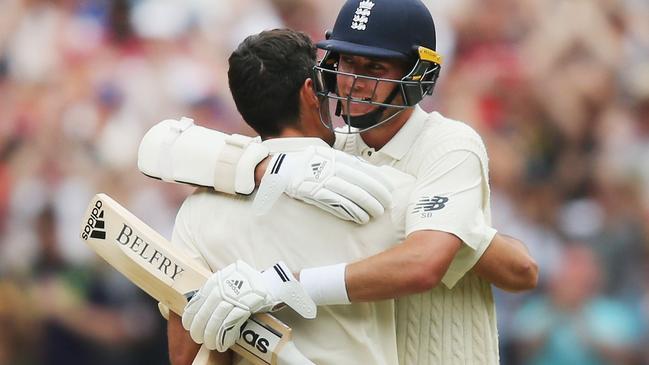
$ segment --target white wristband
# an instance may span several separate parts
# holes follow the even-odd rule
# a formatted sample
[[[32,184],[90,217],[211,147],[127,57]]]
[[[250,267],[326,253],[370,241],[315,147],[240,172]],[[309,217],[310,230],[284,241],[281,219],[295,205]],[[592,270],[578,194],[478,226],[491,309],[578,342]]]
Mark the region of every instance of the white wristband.
[[[346,262],[340,264],[304,269],[300,273],[300,282],[307,292],[317,305],[327,305],[350,304],[346,287],[345,276]]]

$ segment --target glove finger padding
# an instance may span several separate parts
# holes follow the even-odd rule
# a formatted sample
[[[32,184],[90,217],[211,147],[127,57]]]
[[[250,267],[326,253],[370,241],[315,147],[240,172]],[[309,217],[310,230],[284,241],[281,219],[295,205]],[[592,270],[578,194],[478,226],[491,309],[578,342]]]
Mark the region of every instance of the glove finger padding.
[[[383,176],[383,172],[377,167],[361,161],[357,158],[345,155],[344,161],[354,160],[354,163],[350,163],[337,164],[336,169],[336,176],[343,180],[352,184],[356,185],[376,200],[382,207],[378,215],[383,214],[385,208],[390,208],[392,204],[392,192],[394,188],[390,182]],[[373,216],[377,215],[369,213]]]
[[[219,349],[219,345],[217,343],[218,334],[221,329],[221,324],[225,322],[225,320],[236,308],[232,304],[225,302],[221,302],[216,308],[210,317],[206,325],[204,333],[204,344],[211,350]],[[220,352],[225,351],[223,350],[219,350]]]
[[[327,189],[320,189],[309,199],[304,201],[330,213],[339,218],[345,220],[352,221],[358,224],[365,224],[369,222],[370,218],[367,212],[351,201],[343,196]]]
[[[196,293],[185,307],[181,320],[184,329],[189,331],[194,320],[196,315],[209,295],[217,285],[216,277],[210,277],[203,287]]]
[[[326,190],[329,190],[355,203],[358,207],[366,212],[370,216],[374,217],[379,216],[384,213],[384,208],[382,204],[366,191],[356,185],[350,183],[346,180],[345,180],[336,176],[328,179],[323,186]]]
[[[205,342],[205,334],[207,330],[207,326],[214,313],[223,313],[222,318],[230,312],[234,306],[234,305],[224,300],[219,292],[219,288],[215,288],[204,302],[196,314],[190,326],[189,330],[191,338],[196,342],[201,344]]]
[[[235,307],[228,315],[225,319],[222,326],[220,326],[215,343],[216,351],[223,352],[229,349],[236,341],[239,336],[241,327],[250,316],[252,314],[248,311]]]

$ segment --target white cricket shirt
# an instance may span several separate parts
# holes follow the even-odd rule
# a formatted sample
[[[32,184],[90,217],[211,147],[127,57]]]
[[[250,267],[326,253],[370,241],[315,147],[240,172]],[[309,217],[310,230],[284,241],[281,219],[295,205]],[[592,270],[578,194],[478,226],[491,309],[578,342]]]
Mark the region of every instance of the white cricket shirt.
[[[462,246],[442,280],[443,284],[425,293],[404,297],[397,300],[397,341],[400,365],[412,365],[499,364],[495,309],[490,284],[469,271],[485,251],[496,232],[490,225],[490,194],[488,178],[488,160],[485,147],[479,135],[466,124],[446,118],[436,112],[429,114],[416,105],[413,115],[399,131],[384,147],[377,151],[367,146],[358,134],[337,134],[335,148],[357,155],[376,165],[389,165],[415,177],[417,183],[408,198],[405,222],[405,235],[421,230],[437,230],[452,233],[464,241]]]
[[[227,195],[203,187],[185,200],[177,216],[171,244],[184,247],[193,256],[214,271],[240,259],[262,271],[282,259],[295,273],[302,268],[355,261],[380,252],[401,241],[404,236],[406,205],[400,204],[365,226],[341,220],[315,207],[282,195],[267,216],[257,216],[252,209],[253,197]],[[362,364],[397,365],[397,357],[394,300],[378,302],[318,307],[317,320],[305,320],[288,308],[273,314],[292,328],[295,344],[309,359],[319,365]],[[290,152],[304,149],[308,145],[327,145],[319,139],[293,138],[282,138],[263,142],[274,152]],[[406,202],[414,178],[387,167],[386,174],[398,189],[394,191],[395,201]],[[248,364],[245,360],[238,358],[235,364]]]

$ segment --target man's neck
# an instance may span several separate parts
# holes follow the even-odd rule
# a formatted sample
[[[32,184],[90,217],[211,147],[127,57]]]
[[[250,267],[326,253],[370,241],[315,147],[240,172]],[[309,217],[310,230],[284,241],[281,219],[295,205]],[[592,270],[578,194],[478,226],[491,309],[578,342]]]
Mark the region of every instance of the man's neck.
[[[311,132],[307,132],[297,128],[292,128],[285,128],[277,135],[267,135],[261,136],[261,139],[264,140],[280,138],[317,138],[322,140],[331,146],[333,146],[335,140],[335,136],[333,132],[326,130],[321,133]]]
[[[298,129],[292,128],[288,127],[290,128],[284,128],[281,133],[276,137],[279,138],[293,138],[306,137],[306,134],[302,131]]]
[[[264,141],[269,139],[284,138],[294,138],[307,137],[307,134],[301,130],[296,128],[289,127],[282,129],[282,130],[279,134],[267,135],[260,135],[261,139]]]
[[[398,132],[402,128],[412,115],[414,111],[414,108],[409,108],[401,113],[392,120],[385,123],[385,124],[361,133],[361,136],[366,145],[377,150],[383,148]]]

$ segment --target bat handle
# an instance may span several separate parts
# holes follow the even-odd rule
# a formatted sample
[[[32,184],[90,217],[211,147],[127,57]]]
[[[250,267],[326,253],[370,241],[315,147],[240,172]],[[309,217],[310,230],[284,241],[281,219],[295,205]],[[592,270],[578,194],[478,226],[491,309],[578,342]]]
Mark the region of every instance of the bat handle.
[[[216,359],[211,356],[211,352],[205,345],[201,345],[199,351],[194,359],[192,363],[192,365],[215,365],[216,363]]]
[[[277,362],[278,365],[317,365],[305,357],[295,345],[292,341],[288,341],[282,348],[278,355]]]
[[[292,341],[288,341],[282,348],[278,356],[276,364],[279,365],[317,365],[305,357],[297,348]],[[216,358],[210,355],[212,352],[203,345],[202,345],[192,363],[192,365],[216,365]]]

